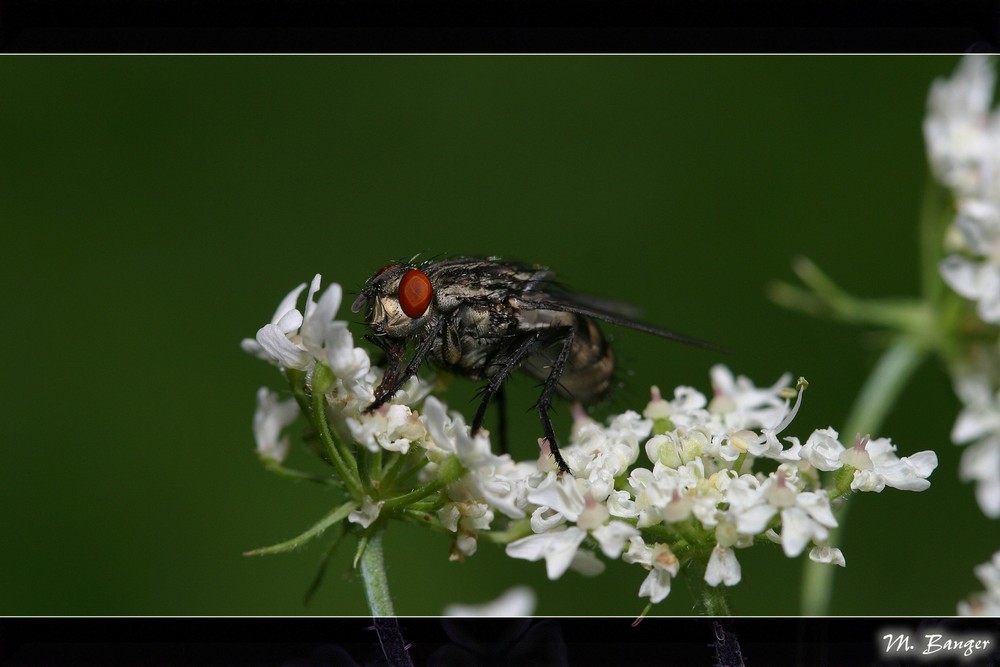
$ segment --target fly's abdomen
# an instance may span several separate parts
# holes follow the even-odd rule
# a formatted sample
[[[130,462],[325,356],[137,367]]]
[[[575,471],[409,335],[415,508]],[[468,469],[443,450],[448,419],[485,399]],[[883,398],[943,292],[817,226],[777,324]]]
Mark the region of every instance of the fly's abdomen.
[[[592,319],[575,315],[575,334],[568,358],[555,391],[564,398],[587,405],[594,403],[607,396],[612,387],[615,364],[614,353],[604,334]],[[547,378],[562,346],[561,342],[550,346],[524,361],[522,369],[533,377],[543,381]]]

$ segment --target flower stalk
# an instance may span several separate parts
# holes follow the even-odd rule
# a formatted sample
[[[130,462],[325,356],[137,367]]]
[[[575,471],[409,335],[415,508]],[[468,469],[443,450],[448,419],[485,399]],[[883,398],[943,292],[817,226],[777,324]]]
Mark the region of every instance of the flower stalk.
[[[359,500],[363,493],[356,460],[348,450],[341,451],[341,445],[334,436],[329,425],[327,415],[327,400],[324,387],[328,387],[332,380],[328,369],[319,363],[313,376],[314,385],[311,406],[311,415],[313,423],[318,432],[328,458],[340,477],[351,496]]]
[[[377,617],[390,617],[395,615],[390,593],[386,572],[383,548],[383,531],[382,527],[376,527],[360,544],[360,570],[364,582],[367,600],[372,614]]]

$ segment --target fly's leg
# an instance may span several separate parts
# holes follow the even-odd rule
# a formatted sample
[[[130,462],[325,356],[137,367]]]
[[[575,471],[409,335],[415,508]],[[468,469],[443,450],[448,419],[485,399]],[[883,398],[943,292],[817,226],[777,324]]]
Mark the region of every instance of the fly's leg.
[[[374,365],[379,366],[386,366],[380,386],[375,389],[376,398],[381,397],[383,387],[391,386],[403,365],[405,358],[405,342],[393,340],[371,334],[365,334],[364,339],[376,346],[382,351],[380,358]]]
[[[509,454],[506,401],[504,386],[502,384],[496,393],[496,401],[499,417],[498,434],[500,451],[505,454]]]
[[[428,331],[403,371],[399,373],[398,369],[402,362],[405,344],[395,345],[378,345],[388,352],[389,365],[381,382],[374,392],[375,400],[364,409],[364,413],[371,413],[383,405],[395,395],[406,381],[415,374],[432,347],[444,324],[442,319],[434,328]]]
[[[493,395],[497,394],[500,407],[501,419],[500,437],[502,450],[506,453],[506,425],[505,402],[502,393],[503,382],[517,367],[523,359],[536,350],[539,343],[543,336],[544,330],[537,330],[524,337],[497,372],[490,378],[487,385],[481,389],[482,401],[472,421],[471,430],[472,434],[478,432],[482,425],[488,405]]]
[[[571,474],[570,469],[558,449],[551,420],[548,414],[551,403],[552,394],[557,386],[572,347],[575,336],[575,329],[571,327],[562,327],[555,330],[563,339],[562,347],[545,382],[542,393],[536,405],[551,452],[560,470],[565,473]]]

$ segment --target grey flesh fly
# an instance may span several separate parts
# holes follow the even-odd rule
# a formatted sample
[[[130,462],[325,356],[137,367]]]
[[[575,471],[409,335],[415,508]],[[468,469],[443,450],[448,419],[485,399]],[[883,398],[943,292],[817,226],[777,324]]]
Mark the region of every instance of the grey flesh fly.
[[[374,394],[375,400],[364,409],[368,414],[389,401],[425,360],[456,375],[488,382],[481,390],[481,401],[471,424],[473,435],[481,429],[487,408],[494,396],[500,413],[499,441],[506,452],[506,405],[502,384],[516,368],[544,383],[536,405],[546,440],[560,471],[571,472],[558,448],[549,412],[554,393],[587,406],[605,398],[612,388],[615,360],[613,349],[595,320],[600,320],[699,347],[719,350],[713,345],[633,319],[638,310],[626,304],[571,292],[555,284],[553,272],[544,267],[502,261],[496,258],[461,258],[419,264],[403,262],[385,265],[369,279],[352,305],[352,312],[363,312],[370,332],[364,337],[386,354],[386,371]],[[405,354],[410,343],[415,349],[407,362]]]

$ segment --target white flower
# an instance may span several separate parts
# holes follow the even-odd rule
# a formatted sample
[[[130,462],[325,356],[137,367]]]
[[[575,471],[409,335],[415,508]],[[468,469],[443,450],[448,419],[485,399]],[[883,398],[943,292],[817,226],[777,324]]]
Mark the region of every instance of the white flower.
[[[586,504],[580,482],[574,477],[568,475],[558,476],[553,473],[542,478],[537,486],[528,490],[527,497],[529,501],[542,508],[546,507],[557,513],[564,519],[571,521],[576,521]]]
[[[846,561],[840,549],[831,547],[827,545],[813,547],[808,554],[811,561],[821,563],[838,565],[842,567],[846,567]]]
[[[508,590],[495,600],[477,605],[461,604],[451,604],[444,608],[444,616],[477,617],[525,617],[533,615],[537,604],[537,597],[533,590],[526,586],[515,586]]]
[[[958,604],[958,615],[1000,616],[1000,551],[996,551],[989,562],[978,565],[973,569],[976,575],[987,589],[983,592],[972,595],[968,601],[963,601]]]
[[[314,302],[313,298],[319,287],[320,277],[317,273],[307,297],[301,330],[301,344],[313,358],[324,361],[338,379],[347,384],[354,383],[368,373],[370,366],[369,356],[365,350],[353,346],[353,338],[348,329],[346,322],[334,319],[342,300],[342,287],[335,283],[331,284],[321,296],[318,302]]]
[[[357,418],[349,417],[345,420],[355,441],[363,445],[370,451],[375,452],[380,448],[390,451],[397,451],[404,454],[408,452],[411,443],[423,439],[427,433],[422,421],[406,405],[390,404],[384,406],[372,413],[363,413]]]
[[[642,528],[666,521],[672,522],[684,520],[693,514],[707,526],[713,525],[717,505],[723,501],[723,495],[716,482],[719,478],[705,479],[704,463],[699,458],[675,470],[656,462],[652,470],[636,467],[629,476],[628,483],[634,494],[634,506],[638,516],[638,527]]]
[[[1000,394],[995,387],[1000,369],[995,353],[986,349],[977,349],[972,352],[976,355],[972,363],[954,368],[954,389],[963,405],[951,432],[951,439],[956,443],[965,443],[995,434],[1000,434]]]
[[[362,500],[362,508],[351,511],[348,516],[348,521],[358,524],[365,528],[367,528],[377,519],[384,504],[384,501],[374,502],[372,498],[365,496]]]
[[[867,436],[858,440],[855,447],[842,453],[842,460],[856,468],[851,486],[853,490],[881,492],[886,486],[902,490],[921,491],[929,488],[930,482],[926,479],[938,465],[937,454],[930,450],[919,452],[909,457],[898,458],[894,453],[896,448],[887,437],[869,441]]]
[[[512,519],[525,517],[527,477],[538,470],[529,463],[514,463],[509,455],[498,456],[492,453],[488,437],[483,431],[472,438],[462,416],[455,412],[449,416],[444,405],[434,397],[428,397],[424,403],[421,419],[430,438],[424,444],[428,458],[434,463],[439,463],[449,456],[456,455],[468,473],[458,482],[448,486],[448,492],[451,497],[458,500],[470,498],[480,499]]]
[[[783,464],[761,484],[752,475],[744,475],[728,484],[726,497],[730,505],[725,518],[737,533],[727,539],[718,529],[716,534],[722,546],[728,547],[741,538],[746,539],[764,533],[775,514],[780,514],[781,524],[780,542],[787,557],[797,557],[811,540],[817,544],[825,542],[829,534],[829,529],[837,525],[825,493],[803,492],[798,488],[797,469],[789,464]]]
[[[257,452],[260,457],[281,464],[288,455],[290,444],[287,436],[280,437],[281,431],[295,421],[299,413],[299,407],[294,398],[279,402],[277,394],[270,391],[265,387],[261,387],[257,393],[257,406],[253,419],[253,428]]]
[[[533,561],[544,559],[546,563],[547,577],[551,580],[559,579],[572,564],[577,555],[577,551],[587,534],[586,530],[573,526],[569,526],[522,538],[507,545],[506,552],[508,556]]]
[[[674,399],[668,402],[662,398],[658,387],[653,386],[651,390],[651,400],[644,410],[643,416],[651,420],[661,420],[669,423],[672,428],[681,428],[705,422],[709,416],[706,408],[708,401],[702,393],[693,388],[685,386],[680,386],[674,389]]]
[[[678,574],[680,563],[667,544],[657,543],[647,546],[640,536],[632,536],[629,547],[622,559],[629,563],[637,563],[648,569],[649,573],[641,585],[639,592],[639,597],[648,597],[653,604],[658,603],[670,594],[672,577]]]
[[[651,395],[651,399],[642,413],[644,417],[655,421],[669,419],[674,410],[670,405],[662,396],[658,386],[654,385],[650,389]]]
[[[423,421],[432,440],[428,445],[428,449],[435,449],[446,455],[456,454],[466,468],[472,469],[495,462],[498,457],[492,453],[488,436],[485,431],[480,431],[475,437],[471,436],[469,428],[465,425],[463,417],[457,411],[449,415],[444,404],[434,397],[430,397],[424,402]],[[432,456],[432,461],[439,457]]]
[[[942,278],[956,293],[977,303],[978,314],[985,323],[1000,323],[1000,173],[1000,112],[990,110],[995,80],[993,60],[982,56],[970,55],[963,58],[952,80],[937,81],[932,85],[924,128],[931,165],[939,179],[954,191],[958,212],[948,236],[950,249],[962,251],[948,255],[938,266]]]
[[[494,513],[488,504],[471,499],[446,504],[438,513],[438,517],[443,526],[454,533],[456,538],[455,545],[456,552],[454,559],[471,556],[476,552],[478,543],[478,530],[489,530],[494,517]]]
[[[844,445],[840,443],[837,431],[831,428],[814,430],[800,450],[800,458],[819,470],[826,471],[838,470],[844,465],[840,458],[845,449]]]
[[[599,500],[594,498],[587,480],[566,475],[560,476],[548,471],[544,476],[533,475],[528,481],[527,500],[538,507],[532,512],[530,524],[535,534],[508,545],[507,553],[513,557],[535,560],[545,557],[550,578],[558,578],[569,566],[585,575],[598,574],[604,565],[588,551],[577,551],[590,530],[607,557],[614,558],[619,556],[627,538],[640,534],[638,530],[626,523],[610,519],[611,515],[603,497]],[[575,526],[566,527],[568,522],[576,522]]]
[[[963,453],[960,465],[960,475],[963,480],[976,482],[976,496],[981,509],[988,517],[995,518],[1000,517],[1000,398],[995,389],[996,357],[991,351],[976,357],[976,364],[968,367],[956,367],[954,374],[955,390],[963,404],[950,436],[956,444],[969,443]]]
[[[602,503],[614,489],[615,479],[626,474],[629,468],[638,458],[641,448],[641,442],[649,435],[653,422],[632,411],[627,411],[621,415],[613,416],[606,427],[590,421],[580,423],[569,445],[561,449],[575,477],[588,480],[591,495]]]
[[[852,490],[881,492],[886,486],[902,490],[920,491],[929,488],[930,483],[927,479],[938,464],[936,453],[930,450],[918,452],[912,456],[899,458],[894,453],[896,448],[887,437],[869,441],[868,436],[857,439],[854,447],[847,448],[839,442],[837,431],[828,428],[814,431],[800,451],[801,458],[819,470],[830,471],[839,469],[845,465],[851,465],[855,470],[851,485]]]
[[[259,329],[255,339],[244,339],[240,346],[249,353],[285,368],[305,368],[310,357],[304,349],[290,339],[298,337],[298,332],[303,322],[303,316],[295,307],[299,295],[305,287],[304,282],[294,289],[281,301],[270,322]],[[318,273],[312,284],[318,287]]]
[[[993,94],[995,75],[991,60],[981,55],[969,55],[963,58],[952,79],[934,81],[928,100],[928,113],[924,123],[924,133],[931,165],[939,179],[962,196],[987,194],[992,188],[996,177],[997,135],[995,114],[990,114],[990,104]]]
[[[321,282],[321,275],[317,274],[312,280],[307,295],[304,314],[294,307],[305,285],[301,284],[290,292],[281,302],[270,322],[259,329],[255,340],[245,339],[240,344],[245,351],[283,367],[310,370],[317,359],[324,361],[338,378],[347,383],[355,382],[369,372],[370,364],[367,352],[353,346],[353,339],[345,322],[334,319],[342,299],[342,288],[335,282],[315,301]]]
[[[827,496],[823,493],[803,492],[796,495],[794,506],[781,510],[781,541],[784,552],[788,557],[799,556],[810,540],[817,544],[826,542],[829,536],[829,529],[836,526],[837,522],[832,513]]]
[[[758,388],[745,376],[734,377],[731,371],[725,366],[720,364],[712,367],[710,371],[714,396],[708,410],[722,417],[724,425],[733,430],[755,428],[772,427],[778,424],[788,412],[788,403],[778,396],[779,392],[787,386],[791,379],[791,374],[787,373],[781,376],[775,384],[768,388]]]
[[[960,463],[960,478],[964,481],[974,481],[976,485],[975,494],[979,505],[984,514],[991,518],[1000,518],[1000,434],[982,440],[968,446],[962,455]]]
[[[752,475],[743,475],[727,484],[725,495],[729,508],[724,518],[727,525],[735,529],[735,534],[728,537],[722,537],[725,533],[717,528],[716,533],[717,538],[725,546],[731,546],[739,540],[739,536],[754,536],[764,532],[773,516],[777,513],[780,507],[769,503],[766,493],[770,487],[761,484],[757,478]]]
[[[717,544],[713,550],[706,568],[704,579],[710,586],[717,586],[721,583],[731,587],[741,581],[741,567],[736,557],[733,549]]]
[[[599,543],[604,554],[609,558],[619,558],[626,542],[632,538],[640,535],[640,531],[626,522],[613,520],[592,530],[592,535]]]
[[[439,511],[438,515],[445,527],[453,531],[458,531],[460,527],[470,530],[488,530],[494,515],[488,504],[481,502],[470,500],[449,503]]]
[[[966,200],[959,203],[959,211],[954,224],[955,229],[959,232],[969,256],[958,254],[951,255],[942,260],[939,268],[942,278],[954,291],[963,297],[977,302],[977,311],[983,322],[1000,323],[1000,213],[995,202],[976,200]]]

